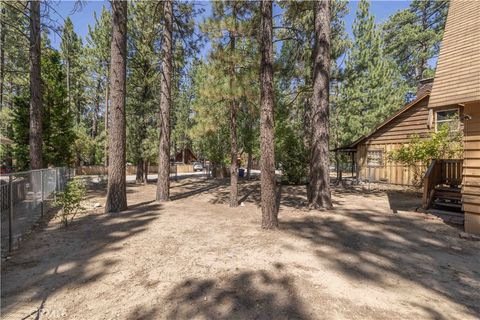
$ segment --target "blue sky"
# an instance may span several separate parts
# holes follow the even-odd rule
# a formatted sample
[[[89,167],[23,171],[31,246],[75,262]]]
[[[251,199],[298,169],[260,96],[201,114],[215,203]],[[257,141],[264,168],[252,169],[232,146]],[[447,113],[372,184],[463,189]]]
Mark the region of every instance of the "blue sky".
[[[58,1],[53,3],[58,14],[55,14],[57,20],[61,24],[61,19],[70,16],[73,22],[75,30],[82,38],[85,38],[88,32],[88,25],[94,23],[93,13],[95,12],[99,13],[103,5],[109,7],[108,1],[84,1],[83,9],[73,12],[75,1]],[[372,1],[371,6],[372,12],[375,16],[377,23],[384,22],[389,16],[398,11],[409,7],[409,1],[384,0],[386,1]],[[350,31],[355,15],[355,11],[359,2],[351,0],[349,4],[350,12],[346,19],[346,25],[348,30]],[[57,34],[51,34],[52,44],[56,47],[58,47],[60,40]],[[206,10],[205,14],[209,13],[208,9],[209,5],[209,1],[198,1],[198,3],[205,6]],[[204,18],[200,17],[200,21]]]

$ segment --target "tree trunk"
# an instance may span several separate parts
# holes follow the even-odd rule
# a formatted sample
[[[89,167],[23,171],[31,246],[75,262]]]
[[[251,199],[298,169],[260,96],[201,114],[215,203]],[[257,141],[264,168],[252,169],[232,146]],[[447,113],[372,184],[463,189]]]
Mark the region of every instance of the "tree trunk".
[[[43,142],[42,133],[42,106],[41,83],[41,66],[40,62],[41,58],[41,40],[40,17],[40,1],[30,1],[30,45],[29,58],[30,80],[30,128],[29,135],[30,157],[30,166],[31,170],[43,168],[42,146]]]
[[[138,160],[136,167],[136,183],[139,184],[143,184],[144,182],[144,161],[140,159],[141,160]]]
[[[311,106],[311,133],[310,163],[308,193],[309,206],[316,209],[320,208],[331,209],[332,205],[330,188],[329,167],[329,82],[330,56],[330,10],[328,1],[315,1],[315,36],[314,53],[313,76],[313,92]]]
[[[274,229],[278,227],[277,211],[276,204],[276,184],[275,169],[274,146],[274,127],[273,110],[274,106],[273,77],[274,72],[273,67],[273,39],[272,0],[263,0],[261,6],[261,28],[260,32],[261,40],[260,46],[261,54],[260,77],[261,95],[260,136],[261,134],[261,197],[262,219],[262,228],[267,229]]]
[[[158,173],[158,177],[156,199],[158,201],[169,201],[169,193],[170,151],[170,114],[171,100],[172,66],[173,50],[172,46],[173,10],[173,0],[166,0],[164,3],[164,22],[165,26],[163,31],[162,40],[162,67],[160,96],[160,133],[159,150]]]
[[[70,52],[68,52],[68,57],[66,60],[66,67],[67,71],[66,73],[67,99],[68,107],[70,111],[74,111],[72,110],[71,101],[71,96],[70,77]]]
[[[127,29],[127,1],[111,1],[113,23],[111,49],[111,69],[110,90],[112,106],[111,115],[111,125],[109,137],[109,157],[107,199],[105,207],[105,212],[118,212],[127,209],[126,186],[126,128],[125,115],[126,81]]]
[[[252,160],[252,152],[248,152],[247,164],[247,168],[246,179],[249,180],[251,176]]]
[[[104,163],[105,166],[108,166],[108,142],[107,144],[109,133],[108,135],[109,125],[109,76],[108,65],[107,68],[106,84],[105,91],[105,115],[104,113],[105,120],[104,118],[105,124],[105,143],[104,152],[105,156]]]
[[[144,162],[144,184],[147,184],[148,182],[149,166],[149,162],[150,161],[146,160]]]
[[[238,164],[237,129],[237,103],[235,97],[233,97],[231,102],[230,111],[230,124],[231,146],[231,154],[230,177],[230,207],[238,207]],[[232,58],[230,69],[230,94],[234,95],[233,94],[234,89],[235,67],[235,59],[233,58],[235,53],[235,36],[236,30],[230,31],[230,44],[231,60]],[[234,24],[236,21],[236,3],[233,3],[233,17]]]
[[[235,99],[231,102],[230,115],[230,120],[231,142],[231,154],[230,177],[230,207],[238,207],[238,157],[237,134],[237,121],[236,110],[237,108]]]
[[[3,108],[4,87],[5,73],[5,28],[4,24],[5,8],[2,6],[0,13],[0,110],[4,109]]]
[[[98,121],[100,106],[100,89],[101,84],[99,79],[97,83],[96,93],[95,102],[95,106],[93,116],[92,130],[91,135],[93,139],[97,139],[96,138],[98,134]],[[96,164],[95,160],[96,154],[96,147],[92,148],[91,160],[91,164]]]

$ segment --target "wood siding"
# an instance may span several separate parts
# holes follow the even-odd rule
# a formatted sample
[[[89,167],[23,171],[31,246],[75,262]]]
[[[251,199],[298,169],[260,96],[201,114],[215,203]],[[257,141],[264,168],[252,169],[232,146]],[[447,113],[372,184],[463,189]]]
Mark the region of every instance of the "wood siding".
[[[442,43],[432,92],[429,107],[437,107],[472,102],[480,100],[480,1],[470,1],[452,0],[450,4],[445,31]]]
[[[472,118],[465,121],[464,128],[465,137],[464,140],[464,155],[463,176],[462,199],[463,209],[465,213],[465,231],[473,233],[480,233],[480,102],[465,105],[464,113]]]
[[[357,147],[356,161],[357,165],[357,175],[361,180],[378,181],[392,184],[403,185],[413,185],[416,176],[414,170],[399,163],[388,161],[387,157],[390,152],[409,142],[412,136],[416,134],[422,137],[427,137],[430,131],[428,124],[428,96],[426,96],[385,124],[378,129],[367,138],[359,143]],[[383,166],[368,166],[367,161],[367,157],[368,151],[373,151],[382,149],[384,156]]]

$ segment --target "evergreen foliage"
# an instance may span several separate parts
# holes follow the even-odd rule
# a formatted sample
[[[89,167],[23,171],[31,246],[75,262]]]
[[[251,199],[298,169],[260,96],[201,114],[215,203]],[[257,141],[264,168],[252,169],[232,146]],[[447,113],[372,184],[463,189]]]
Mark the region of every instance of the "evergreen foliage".
[[[406,92],[406,88],[402,80],[398,69],[391,59],[384,54],[382,36],[380,31],[374,22],[374,18],[370,11],[370,2],[366,0],[360,0],[353,27],[353,41],[351,49],[348,53],[345,71],[345,80],[340,87],[340,101],[336,102],[340,105],[338,121],[340,127],[339,138],[342,144],[348,143],[366,134],[404,104],[404,99]]]
[[[428,62],[439,54],[439,45],[443,35],[443,30],[445,25],[449,0],[415,0],[410,3],[409,8],[398,12],[390,17],[388,21],[383,25],[383,32],[385,43],[385,52],[394,59],[400,71],[403,78],[408,84],[410,91],[410,95],[414,94],[420,79],[434,76],[434,69]]]
[[[73,126],[74,119],[72,110],[68,108],[67,97],[67,92],[65,86],[65,74],[62,69],[60,54],[48,46],[43,49],[42,60],[42,80],[43,100],[44,111],[43,112],[43,141],[44,139],[43,158],[49,165],[58,166],[65,166],[73,164],[73,153],[72,142],[76,137]]]

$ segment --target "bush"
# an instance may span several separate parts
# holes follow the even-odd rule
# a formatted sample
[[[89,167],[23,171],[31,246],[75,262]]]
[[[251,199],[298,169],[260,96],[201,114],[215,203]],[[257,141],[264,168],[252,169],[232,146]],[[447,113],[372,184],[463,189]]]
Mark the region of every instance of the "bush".
[[[57,194],[57,199],[55,203],[61,207],[60,216],[64,226],[67,226],[69,222],[73,221],[74,216],[85,209],[81,204],[81,202],[85,196],[86,192],[85,183],[81,180],[77,179],[73,179],[67,183],[67,185],[64,191]]]

